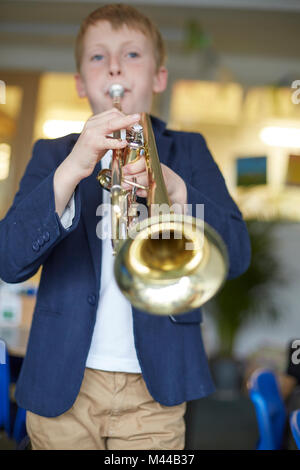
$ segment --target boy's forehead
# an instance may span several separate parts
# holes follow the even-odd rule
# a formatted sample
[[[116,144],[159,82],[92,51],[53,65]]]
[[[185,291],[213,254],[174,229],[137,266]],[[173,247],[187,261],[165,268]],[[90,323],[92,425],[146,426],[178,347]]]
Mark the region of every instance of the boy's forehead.
[[[139,41],[146,45],[147,43],[151,44],[150,38],[140,29],[138,27],[128,26],[125,24],[121,24],[120,26],[113,28],[111,24],[107,21],[100,20],[96,23],[92,25],[89,25],[86,31],[84,41],[86,45],[96,42],[99,44],[103,44],[110,43],[111,40],[117,40],[123,43]]]

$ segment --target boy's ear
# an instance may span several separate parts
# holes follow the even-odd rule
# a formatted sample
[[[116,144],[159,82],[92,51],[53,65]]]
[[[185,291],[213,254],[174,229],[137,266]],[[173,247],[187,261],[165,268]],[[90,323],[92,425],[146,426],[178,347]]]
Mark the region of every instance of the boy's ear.
[[[166,89],[168,80],[168,71],[166,67],[162,66],[161,66],[156,74],[154,78],[153,85],[153,92],[156,93],[160,93],[164,91]]]
[[[75,82],[77,93],[80,98],[82,98],[86,97],[86,92],[84,82],[79,72],[74,75],[75,81]]]

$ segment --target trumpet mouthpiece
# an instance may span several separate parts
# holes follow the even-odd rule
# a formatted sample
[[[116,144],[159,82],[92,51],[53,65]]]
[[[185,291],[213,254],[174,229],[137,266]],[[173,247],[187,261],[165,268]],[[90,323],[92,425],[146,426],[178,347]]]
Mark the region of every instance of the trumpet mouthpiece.
[[[112,84],[109,89],[109,93],[111,98],[122,97],[124,94],[124,88],[122,85],[118,84]]]

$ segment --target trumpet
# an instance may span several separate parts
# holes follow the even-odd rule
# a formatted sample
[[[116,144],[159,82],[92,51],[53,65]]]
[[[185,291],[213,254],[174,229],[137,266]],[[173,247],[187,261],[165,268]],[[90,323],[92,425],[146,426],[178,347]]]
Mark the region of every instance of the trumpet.
[[[134,307],[152,314],[161,315],[173,315],[185,313],[202,305],[215,295],[225,281],[228,270],[228,256],[226,248],[221,238],[213,228],[200,219],[187,215],[173,212],[162,173],[150,116],[142,112],[140,123],[133,126],[127,134],[128,144],[126,148],[113,150],[111,169],[100,171],[97,178],[102,187],[111,192],[111,221],[113,253],[115,257],[114,268],[115,279],[121,291],[128,299]],[[143,156],[145,157],[148,180],[148,188],[141,187],[135,180],[127,181],[122,174],[122,167],[135,161]],[[136,193],[138,186],[147,190],[147,207],[148,217],[140,221],[137,214],[137,202]],[[115,84],[110,87],[110,93],[114,106],[121,110],[121,99],[125,91],[121,85]],[[122,188],[123,180],[131,185],[130,191]],[[121,138],[121,131],[116,131],[112,137]],[[161,207],[170,209],[158,212]]]

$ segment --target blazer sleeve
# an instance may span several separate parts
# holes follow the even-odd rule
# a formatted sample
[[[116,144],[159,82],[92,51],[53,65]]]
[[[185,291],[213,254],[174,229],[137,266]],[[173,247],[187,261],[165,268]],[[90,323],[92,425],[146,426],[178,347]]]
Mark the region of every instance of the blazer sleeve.
[[[54,247],[77,227],[81,209],[79,191],[79,185],[75,191],[75,214],[72,226],[68,229],[64,228],[55,209],[55,202],[53,184],[54,173],[61,160],[61,152],[66,150],[55,141],[42,139],[35,143],[32,156],[29,162],[12,205],[5,217],[0,223],[0,278],[6,282],[11,283],[23,282],[33,276],[50,254]]]
[[[201,134],[193,134],[193,138],[189,142],[189,151],[187,152],[190,157],[191,173],[190,183],[186,182],[188,194],[188,204],[191,204],[193,217],[197,215],[196,210],[196,204],[204,204],[204,218],[205,222],[215,229],[224,241],[228,251],[229,261],[229,268],[228,279],[237,277],[247,270],[250,263],[251,253],[250,242],[247,228],[240,211],[228,192],[224,179],[208,148],[205,140]]]

